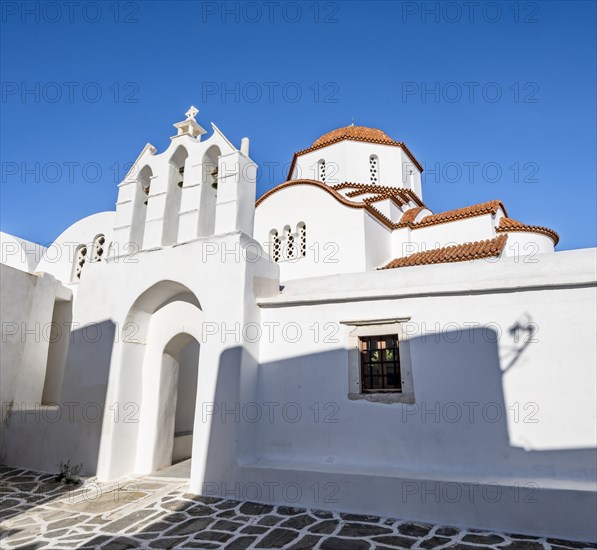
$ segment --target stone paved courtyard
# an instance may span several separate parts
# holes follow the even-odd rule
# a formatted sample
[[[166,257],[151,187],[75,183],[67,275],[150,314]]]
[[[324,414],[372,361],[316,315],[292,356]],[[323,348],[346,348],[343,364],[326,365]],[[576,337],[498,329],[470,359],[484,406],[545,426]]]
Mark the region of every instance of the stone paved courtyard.
[[[511,534],[462,529],[383,518],[216,499],[187,494],[185,480],[153,477],[127,479],[117,483],[97,483],[93,480],[86,480],[83,486],[72,490],[52,480],[55,476],[12,468],[2,467],[0,471],[1,491],[1,548],[46,548],[50,549],[99,548],[111,550],[133,548],[186,548],[238,550],[251,549],[325,550],[426,549],[474,550],[488,547],[507,550],[552,550],[597,548],[597,545]]]

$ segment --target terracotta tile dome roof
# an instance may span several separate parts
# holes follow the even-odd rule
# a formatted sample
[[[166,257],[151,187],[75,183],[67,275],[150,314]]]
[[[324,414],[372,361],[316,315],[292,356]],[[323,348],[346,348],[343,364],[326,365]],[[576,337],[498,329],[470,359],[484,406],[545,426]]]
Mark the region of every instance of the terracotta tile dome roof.
[[[352,125],[330,131],[319,138],[310,146],[303,150],[294,153],[293,159],[288,172],[288,181],[292,180],[294,168],[298,157],[316,150],[339,142],[345,140],[349,140],[377,144],[397,146],[403,149],[403,150],[420,172],[423,172],[423,168],[405,144],[391,139],[386,133],[379,129],[360,126]]]
[[[325,134],[316,140],[312,145],[312,147],[317,147],[329,142],[338,141],[342,139],[348,139],[355,138],[359,140],[374,141],[378,143],[386,143],[394,146],[397,143],[388,136],[382,130],[361,126],[350,125],[345,127],[336,129]]]

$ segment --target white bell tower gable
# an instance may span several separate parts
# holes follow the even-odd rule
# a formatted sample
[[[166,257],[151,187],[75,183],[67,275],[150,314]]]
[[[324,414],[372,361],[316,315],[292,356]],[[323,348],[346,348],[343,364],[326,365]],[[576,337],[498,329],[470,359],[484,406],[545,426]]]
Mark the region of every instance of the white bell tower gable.
[[[185,120],[174,125],[178,130],[166,150],[158,154],[154,146],[148,143],[119,187],[114,235],[117,246],[113,248],[120,255],[131,254],[141,250],[171,245],[218,233],[239,230],[251,235],[255,200],[256,166],[248,157],[249,141],[244,137],[240,152],[213,123],[213,133],[205,142],[200,139],[207,132],[194,120],[198,110],[193,106],[187,111]]]

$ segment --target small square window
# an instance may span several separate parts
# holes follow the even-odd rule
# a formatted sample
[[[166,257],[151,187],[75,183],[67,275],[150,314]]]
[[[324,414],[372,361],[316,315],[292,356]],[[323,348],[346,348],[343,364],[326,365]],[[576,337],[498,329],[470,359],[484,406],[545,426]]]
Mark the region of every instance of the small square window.
[[[381,335],[379,336],[364,336],[359,338],[362,392],[402,392],[398,335]]]
[[[342,321],[342,324],[350,326],[351,330],[347,335],[348,365],[348,398],[352,400],[362,399],[367,401],[379,403],[414,403],[415,399],[410,347],[410,339],[404,325],[410,317],[373,320]]]

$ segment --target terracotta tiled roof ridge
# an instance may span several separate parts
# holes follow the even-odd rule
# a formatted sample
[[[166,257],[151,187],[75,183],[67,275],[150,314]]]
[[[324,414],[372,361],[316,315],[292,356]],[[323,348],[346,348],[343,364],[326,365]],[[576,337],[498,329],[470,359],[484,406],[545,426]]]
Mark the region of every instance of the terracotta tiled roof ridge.
[[[404,225],[413,223],[419,213],[426,208],[422,206],[412,208],[406,211],[402,216],[400,220],[399,225],[405,224]]]
[[[528,225],[508,217],[503,217],[496,228],[496,232],[527,232],[543,234],[549,237],[553,240],[555,246],[559,241],[559,236],[557,232],[549,228],[542,226]]]
[[[340,128],[328,132],[313,142],[312,147],[314,147],[332,142],[341,138],[344,139],[356,138],[371,139],[390,144],[395,144],[396,142],[389,137],[386,133],[379,129],[362,126],[352,125]]]
[[[417,194],[410,189],[399,187],[385,186],[373,184],[366,184],[350,182],[345,182],[331,186],[336,190],[344,190],[348,188],[352,188],[352,190],[346,193],[346,196],[351,198],[368,193],[373,193],[381,195],[397,195],[406,198],[406,202],[412,201],[421,206],[424,206],[424,204]]]
[[[405,257],[395,259],[379,269],[391,269],[403,267],[444,263],[452,263],[494,257],[499,256],[503,250],[507,240],[507,235],[500,235],[495,238],[449,246],[421,252],[415,253]]]
[[[426,216],[418,222],[402,221],[396,224],[396,228],[409,227],[413,229],[450,222],[486,214],[490,214],[495,215],[498,211],[500,207],[507,216],[503,203],[499,200],[490,201],[452,210],[437,213]]]

